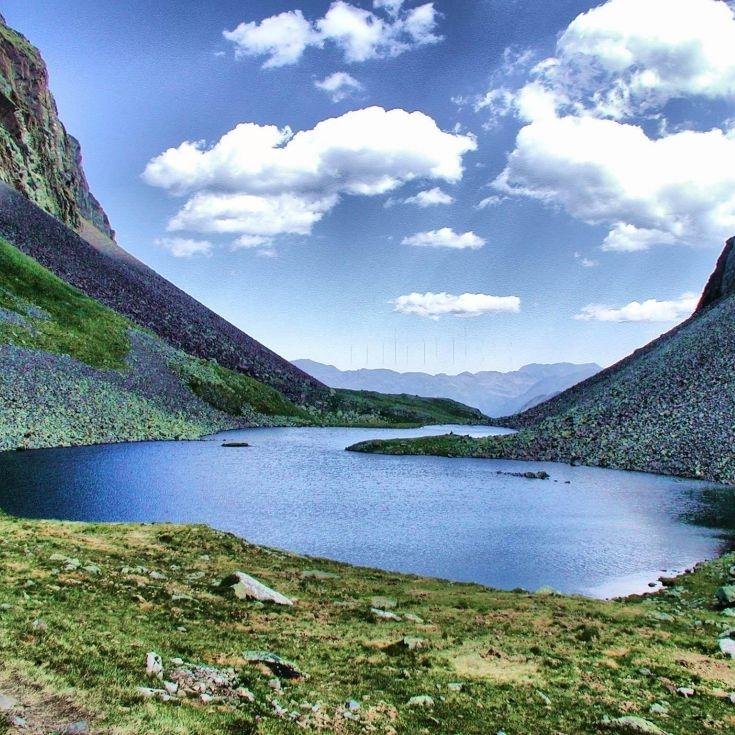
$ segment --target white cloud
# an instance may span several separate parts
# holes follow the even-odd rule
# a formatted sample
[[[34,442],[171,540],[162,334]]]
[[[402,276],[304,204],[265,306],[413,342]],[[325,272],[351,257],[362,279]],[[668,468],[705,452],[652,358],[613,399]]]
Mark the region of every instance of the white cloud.
[[[410,204],[414,204],[422,208],[438,205],[449,205],[454,202],[454,198],[438,187],[418,192],[417,194],[404,200],[404,203]]]
[[[392,57],[419,46],[436,43],[442,39],[436,34],[437,14],[432,1],[406,11],[400,1],[386,0],[375,2],[373,8],[383,14],[369,11],[341,0],[334,0],[324,16],[312,22],[306,19],[300,10],[289,11],[254,22],[240,23],[233,31],[223,31],[224,37],[235,45],[236,56],[266,56],[264,67],[276,67],[297,63],[308,47],[322,48],[328,42],[339,48],[348,62],[361,62],[369,59]]]
[[[347,98],[357,91],[361,90],[363,86],[360,82],[349,74],[345,72],[339,71],[327,76],[323,79],[314,82],[315,87],[323,91],[329,95],[333,102],[337,103]]]
[[[192,196],[169,223],[167,228],[171,231],[190,231],[208,233],[242,234],[271,237],[281,234],[308,235],[311,229],[337,202],[337,195],[318,197],[302,194],[285,193],[265,196],[233,193],[204,192]]]
[[[460,234],[448,227],[437,230],[421,232],[406,237],[402,240],[402,244],[418,247],[424,247],[458,249],[478,249],[484,246],[486,242],[483,238],[470,231]]]
[[[237,57],[256,56],[268,56],[263,65],[266,69],[297,63],[307,46],[320,46],[322,41],[310,22],[306,20],[299,9],[266,18],[259,22],[241,23],[231,31],[223,31],[224,38],[235,45],[235,53]]]
[[[710,99],[732,97],[735,93],[735,15],[731,6],[720,0],[610,0],[574,19],[559,39],[557,50],[559,65],[554,72],[555,79],[562,83],[568,94],[581,87],[588,96],[585,101],[591,102],[599,111],[614,117],[622,117],[637,109],[663,105],[667,100],[698,95]]]
[[[266,251],[271,251],[273,246],[273,240],[268,237],[257,235],[242,235],[235,240],[232,244],[232,250],[245,249],[254,249]]]
[[[716,245],[735,231],[735,127],[730,120],[709,131],[688,130],[681,124],[672,132],[665,117],[669,100],[735,100],[735,13],[732,4],[715,0],[610,0],[576,17],[559,37],[555,54],[530,68],[529,57],[519,64],[502,63],[500,75],[493,75],[489,92],[474,99],[474,108],[490,112],[490,124],[512,113],[523,123],[504,170],[493,182],[498,192],[532,198],[563,210],[586,223],[607,226],[609,232],[602,243],[603,250],[635,252],[663,244]],[[658,120],[657,134],[646,133],[642,121]]]
[[[573,216],[591,224],[606,224],[612,227],[603,244],[606,250],[641,250],[660,243],[684,243],[692,245],[715,245],[735,230],[735,130],[684,131],[656,139],[649,138],[641,127],[587,116],[568,116],[538,119],[521,129],[505,169],[495,181],[495,186],[504,193],[524,196],[562,207]]]
[[[578,252],[575,252],[574,255],[575,260],[577,260],[582,267],[589,268],[596,267],[599,265],[599,261],[589,258],[585,256]]]
[[[423,293],[413,293],[400,296],[392,301],[395,311],[405,314],[411,314],[434,319],[444,316],[475,317],[494,312],[509,312],[516,313],[520,311],[521,300],[516,296],[499,296],[477,293],[466,293],[455,295],[444,292],[436,293],[429,292]]]
[[[676,300],[660,301],[652,298],[642,302],[634,301],[618,308],[600,304],[591,304],[582,308],[581,312],[573,317],[577,320],[611,322],[670,322],[679,321],[691,315],[696,307],[699,297],[692,293],[686,293]]]
[[[504,197],[496,195],[492,195],[483,199],[477,204],[475,208],[480,210],[499,205],[504,201]]]
[[[183,258],[188,258],[198,254],[209,254],[213,246],[211,241],[182,238],[160,238],[155,241],[155,244],[169,251],[174,257]]]
[[[373,7],[376,9],[385,9],[388,14],[395,17],[399,12],[401,10],[404,0],[373,0]]]
[[[463,155],[477,147],[473,136],[445,133],[424,113],[370,107],[322,121],[312,129],[293,133],[290,128],[243,123],[227,133],[214,145],[207,147],[203,141],[183,143],[150,160],[142,176],[147,183],[190,198],[168,224],[171,231],[213,232],[268,236],[286,233],[305,235],[345,194],[369,196],[385,194],[413,180],[442,180],[452,183],[460,180],[463,173]]]

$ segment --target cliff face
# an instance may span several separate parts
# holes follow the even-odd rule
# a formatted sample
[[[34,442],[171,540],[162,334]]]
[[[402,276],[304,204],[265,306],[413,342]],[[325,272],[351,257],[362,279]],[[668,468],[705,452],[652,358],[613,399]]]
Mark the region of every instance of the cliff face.
[[[48,72],[39,52],[23,36],[6,25],[4,19],[0,15],[0,179],[25,195],[32,201],[73,229],[80,230],[85,226],[85,220],[110,237],[115,238],[107,216],[90,190],[82,168],[80,147],[78,141],[67,133],[58,117],[56,105],[48,85]]]

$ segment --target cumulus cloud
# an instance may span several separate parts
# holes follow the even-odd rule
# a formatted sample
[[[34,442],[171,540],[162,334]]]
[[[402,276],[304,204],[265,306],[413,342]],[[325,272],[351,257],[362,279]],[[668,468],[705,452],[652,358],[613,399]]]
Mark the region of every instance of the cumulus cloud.
[[[735,130],[685,131],[660,138],[649,138],[640,126],[586,116],[555,116],[535,121],[521,129],[505,169],[495,181],[495,187],[509,195],[520,195],[561,206],[573,216],[591,224],[608,224],[612,227],[603,244],[604,249],[628,251],[647,249],[653,245],[670,243],[717,244],[735,228]]]
[[[572,98],[580,80],[584,82],[581,88],[587,94],[585,99],[601,112],[614,117],[622,117],[638,109],[660,105],[674,98],[697,96],[711,99],[732,97],[735,91],[735,15],[731,6],[720,0],[611,0],[574,18],[559,40],[557,50],[558,65],[551,72]]]
[[[403,3],[396,0],[375,1],[373,12],[341,0],[334,0],[324,16],[313,21],[307,20],[301,10],[290,11],[255,21],[240,23],[235,29],[223,31],[224,38],[234,43],[236,55],[240,57],[265,57],[264,68],[278,67],[297,63],[308,47],[322,48],[327,43],[339,48],[347,62],[361,62],[369,59],[393,57],[420,46],[439,42],[442,38],[436,34],[437,14],[432,1],[411,9],[403,9]]]
[[[224,38],[234,44],[236,57],[259,56],[267,56],[263,68],[273,68],[296,63],[301,57],[306,48],[310,46],[321,46],[323,42],[319,35],[300,10],[286,12],[266,18],[259,22],[241,23],[231,31],[223,31]]]
[[[441,130],[432,118],[422,113],[370,107],[322,121],[313,128],[295,133],[289,128],[243,122],[209,147],[202,141],[187,141],[151,159],[142,176],[147,183],[189,199],[169,223],[170,231],[218,232],[272,237],[281,234],[309,234],[313,225],[335,206],[343,194],[373,196],[390,192],[413,180],[442,180],[450,183],[459,181],[463,173],[463,156],[477,147],[473,136],[448,133]]]
[[[430,189],[421,191],[415,195],[405,199],[403,203],[414,204],[422,208],[438,205],[449,205],[454,202],[454,198],[438,187],[435,187]]]
[[[362,89],[363,85],[356,79],[348,73],[340,71],[327,76],[323,79],[314,81],[315,87],[328,94],[333,102],[337,103],[349,97],[354,93]]]
[[[699,297],[693,293],[685,293],[680,298],[672,300],[663,300],[649,299],[643,302],[633,301],[621,307],[613,307],[601,304],[591,304],[584,307],[574,318],[578,320],[609,322],[672,322],[679,321],[691,315],[696,307]]]
[[[183,258],[188,258],[198,254],[207,254],[211,252],[213,246],[211,241],[182,238],[160,238],[155,241],[155,244],[169,251],[174,257]]]
[[[493,77],[490,90],[474,99],[475,109],[489,111],[492,123],[502,116],[515,115],[522,125],[504,171],[492,182],[499,193],[532,198],[563,210],[586,223],[609,227],[601,248],[621,252],[641,251],[662,244],[717,245],[735,230],[735,125],[729,120],[710,130],[668,130],[665,105],[672,100],[732,99],[735,94],[735,12],[731,4],[715,0],[610,0],[576,17],[559,37],[554,56],[525,66],[522,81],[517,77],[525,62],[511,66],[504,62],[501,70],[507,77]],[[659,119],[657,135],[647,133],[643,122]]]
[[[521,303],[520,298],[516,296],[499,296],[477,293],[466,293],[455,295],[444,292],[436,293],[428,292],[423,294],[416,292],[400,296],[392,301],[395,311],[405,314],[411,314],[436,320],[442,316],[475,317],[494,312],[509,312],[516,313],[520,311]]]
[[[470,231],[461,234],[448,227],[436,230],[421,232],[406,237],[402,240],[402,244],[417,247],[445,248],[454,249],[470,249],[475,250],[483,247],[486,243],[485,239]]]

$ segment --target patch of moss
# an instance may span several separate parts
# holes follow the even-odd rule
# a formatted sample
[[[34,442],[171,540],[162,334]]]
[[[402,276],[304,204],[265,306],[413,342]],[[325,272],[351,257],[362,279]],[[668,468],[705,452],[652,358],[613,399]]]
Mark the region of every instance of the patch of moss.
[[[219,410],[233,416],[241,416],[245,407],[250,407],[259,413],[269,416],[280,416],[307,419],[308,415],[303,409],[297,406],[275,389],[262,383],[255,379],[221,366],[214,361],[203,360],[187,356],[186,359],[177,360],[173,366],[195,395]]]
[[[123,369],[130,346],[128,331],[131,326],[128,321],[113,311],[86,296],[57,277],[33,259],[22,253],[5,240],[0,238],[0,307],[16,312],[24,318],[24,324],[0,323],[0,342],[62,354],[67,354],[93,367]]]

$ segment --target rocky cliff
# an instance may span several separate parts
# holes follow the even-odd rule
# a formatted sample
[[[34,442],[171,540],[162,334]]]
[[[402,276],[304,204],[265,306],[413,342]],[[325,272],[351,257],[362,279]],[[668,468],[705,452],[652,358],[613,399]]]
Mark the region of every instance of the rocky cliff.
[[[0,179],[22,193],[39,206],[75,230],[82,230],[86,221],[111,238],[115,236],[106,214],[90,190],[82,167],[80,146],[77,140],[68,134],[58,117],[55,101],[49,89],[47,68],[37,49],[23,36],[6,25],[4,19],[0,15]]]

